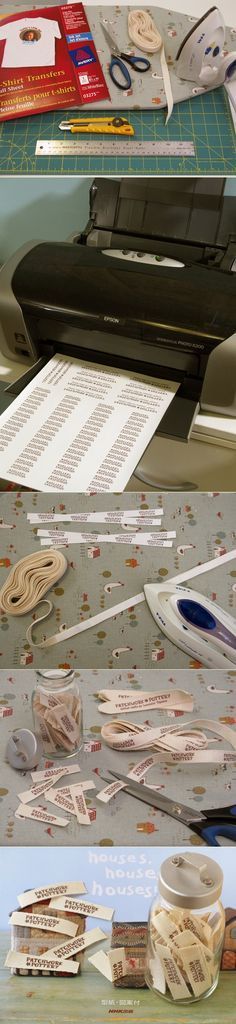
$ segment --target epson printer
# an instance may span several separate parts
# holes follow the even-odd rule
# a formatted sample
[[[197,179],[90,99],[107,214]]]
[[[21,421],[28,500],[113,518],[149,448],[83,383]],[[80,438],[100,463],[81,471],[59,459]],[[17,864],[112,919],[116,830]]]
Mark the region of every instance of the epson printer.
[[[85,231],[66,242],[29,242],[12,257],[0,272],[0,349],[9,358],[20,360],[29,367],[19,381],[7,388],[10,402],[57,351],[92,361],[179,382],[179,388],[157,431],[159,436],[186,441],[189,437],[198,409],[211,411],[232,417],[236,417],[236,197],[224,195],[224,179],[105,179],[94,179],[90,192],[90,217]]]

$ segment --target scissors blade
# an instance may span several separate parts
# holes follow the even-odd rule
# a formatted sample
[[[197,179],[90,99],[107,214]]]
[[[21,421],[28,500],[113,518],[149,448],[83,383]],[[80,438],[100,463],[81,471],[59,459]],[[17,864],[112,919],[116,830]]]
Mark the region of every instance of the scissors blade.
[[[107,29],[103,22],[101,21],[100,23],[105,37],[111,50],[113,54],[119,55],[120,51],[116,42],[114,38],[111,34]]]
[[[189,826],[195,823],[204,824],[206,820],[204,813],[197,813],[191,808],[179,802],[170,799],[143,784],[131,779],[127,776],[109,769],[109,773],[112,777],[126,784],[124,792],[158,809]],[[105,778],[103,774],[99,776],[111,783],[111,779]]]

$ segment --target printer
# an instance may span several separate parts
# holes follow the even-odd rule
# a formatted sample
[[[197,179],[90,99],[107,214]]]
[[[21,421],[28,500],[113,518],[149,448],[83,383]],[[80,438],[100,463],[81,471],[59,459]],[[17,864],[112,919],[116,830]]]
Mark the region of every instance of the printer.
[[[65,242],[34,241],[23,246],[0,270],[0,349],[7,358],[22,360],[26,370],[18,381],[8,387],[8,402],[14,398],[56,352],[178,383],[180,387],[156,431],[160,437],[188,441],[198,409],[236,418],[236,197],[224,195],[225,179],[116,179],[99,178],[94,180],[90,192],[90,216],[85,229]]]

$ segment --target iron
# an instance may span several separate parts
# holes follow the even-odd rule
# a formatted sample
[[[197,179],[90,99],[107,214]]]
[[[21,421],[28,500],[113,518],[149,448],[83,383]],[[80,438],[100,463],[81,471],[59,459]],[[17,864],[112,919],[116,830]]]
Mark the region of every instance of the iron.
[[[225,35],[225,24],[221,13],[215,5],[207,11],[194,25],[183,41],[178,51],[176,59],[176,72],[179,78],[192,82],[201,87],[217,87],[224,84],[227,92],[227,83],[231,83],[236,76],[236,50],[224,55]],[[236,108],[236,100],[230,96],[231,101]]]
[[[169,583],[164,584],[148,584],[144,585],[145,598],[155,621],[159,626],[162,632],[179,648],[196,660],[200,660],[204,665],[210,668],[219,668],[232,669],[236,662],[236,622],[232,617],[212,601],[192,589]]]

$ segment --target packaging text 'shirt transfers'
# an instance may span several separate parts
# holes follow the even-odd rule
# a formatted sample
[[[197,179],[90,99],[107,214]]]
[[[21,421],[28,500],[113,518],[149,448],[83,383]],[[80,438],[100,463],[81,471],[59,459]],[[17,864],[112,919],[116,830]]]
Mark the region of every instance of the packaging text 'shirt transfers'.
[[[12,15],[0,19],[0,121],[23,116],[66,107],[77,106],[110,98],[88,21],[82,3],[72,4],[32,10]]]

